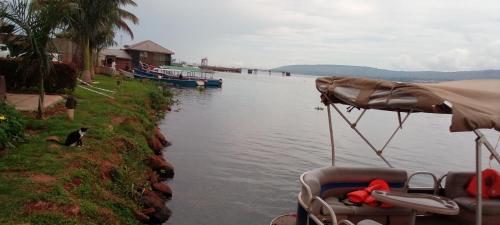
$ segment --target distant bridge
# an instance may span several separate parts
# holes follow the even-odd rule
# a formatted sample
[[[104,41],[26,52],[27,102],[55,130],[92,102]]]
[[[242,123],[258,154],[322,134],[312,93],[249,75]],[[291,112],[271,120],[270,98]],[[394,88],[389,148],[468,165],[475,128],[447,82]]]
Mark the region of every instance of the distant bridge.
[[[285,76],[290,76],[291,74],[290,72],[286,71],[278,71],[266,69],[247,68],[241,68],[241,73],[244,74],[251,74],[255,75],[260,74],[268,74],[270,75],[274,73],[275,74],[277,73],[282,75]]]

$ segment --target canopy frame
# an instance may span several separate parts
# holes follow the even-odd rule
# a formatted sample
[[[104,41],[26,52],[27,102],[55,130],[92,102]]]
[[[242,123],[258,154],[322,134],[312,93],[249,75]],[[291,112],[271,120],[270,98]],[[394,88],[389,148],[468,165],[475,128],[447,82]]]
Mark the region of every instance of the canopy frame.
[[[407,113],[402,120],[398,111],[399,125],[385,143],[379,151],[357,128],[357,125],[365,114],[368,109],[364,109],[354,122],[351,122],[341,110],[333,103],[327,105],[327,109],[332,150],[332,166],[335,166],[335,148],[333,136],[333,126],[332,113],[330,109],[330,106],[334,108],[341,117],[362,139],[389,167],[393,168],[392,164],[383,156],[383,152],[398,132],[402,130],[402,126],[407,120],[412,112],[412,111],[407,112]],[[482,224],[482,189],[481,185],[482,175],[482,151],[483,145],[488,150],[493,158],[500,164],[500,155],[491,144],[484,134],[479,129],[473,130],[477,137],[475,138],[476,148],[476,187],[477,191],[476,202],[476,217],[475,219],[476,225]]]
[[[477,202],[476,207],[476,225],[482,224],[482,181],[482,162],[481,155],[483,145],[490,152],[492,157],[500,164],[500,155],[498,154],[482,132],[476,129],[474,132],[478,138],[475,139],[476,145],[476,187],[477,191],[476,202]]]
[[[330,136],[332,148],[332,166],[336,165],[335,164],[335,148],[333,136],[333,123],[331,114],[330,105],[332,106],[348,125],[349,124],[350,128],[355,131],[377,156],[383,160],[389,167],[394,168],[394,166],[384,157],[383,153],[395,136],[402,128],[403,125],[407,120],[412,112],[411,110],[407,112],[402,120],[399,111],[398,114],[399,123],[397,127],[396,127],[391,135],[386,141],[382,148],[378,149],[373,145],[357,127],[358,124],[365,114],[368,109],[364,109],[354,122],[351,122],[341,110],[333,103],[332,103],[327,105],[328,110],[327,110],[329,122]]]

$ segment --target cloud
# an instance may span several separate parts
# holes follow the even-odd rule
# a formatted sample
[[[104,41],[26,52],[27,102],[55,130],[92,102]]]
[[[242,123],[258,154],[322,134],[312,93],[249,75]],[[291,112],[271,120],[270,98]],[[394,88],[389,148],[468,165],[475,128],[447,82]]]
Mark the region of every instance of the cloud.
[[[435,1],[431,0],[411,1],[389,0],[251,0],[188,0],[184,1],[144,0],[139,2],[139,7],[130,9],[141,18],[141,25],[133,27],[138,41],[145,39],[151,39],[175,51],[178,59],[195,62],[204,57],[208,57],[210,64],[227,65],[267,68],[293,63],[308,64],[339,64],[373,66],[382,68],[408,70],[451,70],[500,68],[499,53],[500,22],[497,12],[500,2],[493,0],[476,1],[454,0]]]

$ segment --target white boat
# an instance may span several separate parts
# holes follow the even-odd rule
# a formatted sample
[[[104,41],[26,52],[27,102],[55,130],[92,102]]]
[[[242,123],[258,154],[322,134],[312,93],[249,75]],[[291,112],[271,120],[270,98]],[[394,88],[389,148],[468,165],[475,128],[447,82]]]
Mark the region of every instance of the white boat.
[[[500,156],[483,134],[480,129],[492,129],[500,132],[500,80],[481,80],[453,81],[438,83],[403,83],[362,78],[342,77],[326,77],[316,79],[316,86],[321,95],[322,101],[327,107],[332,155],[332,165],[305,172],[299,178],[301,190],[297,197],[298,203],[297,212],[276,217],[270,224],[275,225],[304,225],[343,224],[350,225],[412,224],[424,225],[453,224],[500,225],[500,192],[496,198],[484,199],[480,197],[484,194],[481,184],[483,178],[481,156],[485,148],[492,159],[500,163]],[[472,132],[475,137],[476,149],[476,171],[451,171],[440,177],[425,171],[408,174],[406,170],[393,167],[391,160],[384,155],[384,150],[399,131],[410,115],[416,113],[436,113],[452,115],[450,132]],[[332,119],[332,111],[337,112],[379,158],[387,164],[387,168],[340,167],[335,165],[335,150]],[[376,148],[356,126],[369,110],[382,110],[398,114],[396,127],[382,148]],[[430,176],[434,182],[430,187],[411,188],[409,183],[416,176]],[[500,178],[486,183],[484,187],[488,194],[495,193],[495,185],[500,185]],[[391,189],[374,190],[384,185],[373,185],[367,189],[374,181],[382,178]],[[345,114],[355,109],[361,110],[359,117],[354,121],[349,120]],[[339,104],[348,105],[349,109],[345,112],[339,108]],[[418,151],[418,149],[408,149],[408,151]],[[337,138],[336,142],[344,141]],[[476,193],[475,198],[470,193]]]

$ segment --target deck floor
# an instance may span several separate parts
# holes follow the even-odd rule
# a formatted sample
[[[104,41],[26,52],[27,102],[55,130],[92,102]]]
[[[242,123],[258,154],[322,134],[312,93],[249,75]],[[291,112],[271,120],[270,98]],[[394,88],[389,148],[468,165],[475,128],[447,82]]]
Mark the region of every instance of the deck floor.
[[[441,216],[418,216],[416,219],[416,225],[460,225],[443,217]],[[296,217],[292,215],[284,215],[274,219],[271,223],[271,225],[296,225]],[[393,225],[408,225],[406,224],[390,224]],[[327,224],[324,225],[330,225],[331,223]]]

